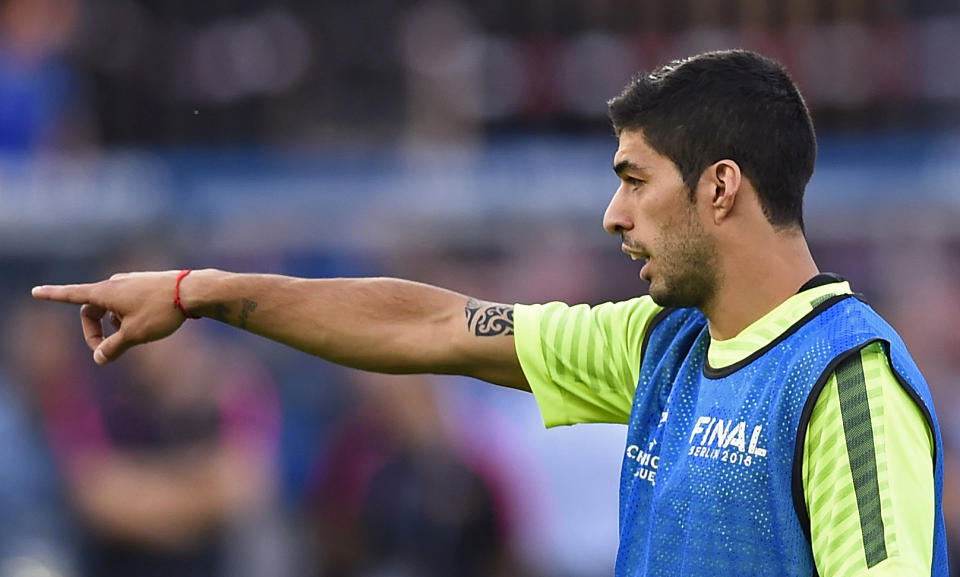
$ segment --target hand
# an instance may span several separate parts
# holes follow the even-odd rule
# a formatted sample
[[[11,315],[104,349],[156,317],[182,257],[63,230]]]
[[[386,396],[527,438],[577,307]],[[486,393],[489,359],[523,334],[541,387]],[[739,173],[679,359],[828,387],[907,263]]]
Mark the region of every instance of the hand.
[[[37,299],[63,302],[81,305],[82,328],[87,345],[94,351],[93,358],[97,364],[103,365],[116,359],[132,346],[161,339],[175,332],[185,320],[184,314],[173,305],[178,271],[114,274],[109,280],[88,284],[39,286],[32,289],[32,296]],[[116,331],[105,338],[103,321],[106,315]]]

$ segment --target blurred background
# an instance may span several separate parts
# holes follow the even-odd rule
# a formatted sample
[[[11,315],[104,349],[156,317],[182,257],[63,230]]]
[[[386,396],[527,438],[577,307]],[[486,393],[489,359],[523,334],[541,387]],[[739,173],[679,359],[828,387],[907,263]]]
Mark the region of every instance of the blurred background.
[[[95,368],[82,342],[75,308],[31,303],[27,293],[33,284],[90,281],[123,269],[209,267],[311,276],[393,275],[440,284],[487,300],[599,302],[642,294],[646,288],[599,221],[617,182],[610,168],[616,143],[605,117],[605,103],[638,71],[705,50],[738,47],[755,49],[785,62],[810,104],[821,141],[818,167],[807,193],[808,236],[821,268],[845,275],[899,329],[931,383],[947,448],[944,501],[957,571],[960,558],[960,147],[960,3],[956,0],[650,0],[529,0],[310,0],[0,0],[0,304],[5,314],[0,372],[0,577],[141,576],[610,576],[617,544],[617,487],[624,428],[590,425],[545,432],[531,397],[452,377],[382,377],[343,369],[207,321],[192,323],[172,339],[131,353],[109,368]]]

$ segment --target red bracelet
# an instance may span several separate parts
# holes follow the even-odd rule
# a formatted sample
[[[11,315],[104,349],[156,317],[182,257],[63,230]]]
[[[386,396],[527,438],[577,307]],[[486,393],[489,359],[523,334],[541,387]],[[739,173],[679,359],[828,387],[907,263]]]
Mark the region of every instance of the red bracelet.
[[[200,317],[191,313],[183,306],[180,295],[180,289],[182,280],[193,271],[190,269],[184,269],[180,271],[176,280],[175,291],[175,297],[173,303],[174,307],[180,310],[183,315],[187,318],[194,319],[199,319]]]

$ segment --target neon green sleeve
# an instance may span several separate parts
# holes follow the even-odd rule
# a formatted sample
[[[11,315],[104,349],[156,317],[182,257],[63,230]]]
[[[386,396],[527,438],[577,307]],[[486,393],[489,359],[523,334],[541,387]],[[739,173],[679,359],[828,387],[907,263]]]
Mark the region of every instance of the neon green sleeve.
[[[934,519],[934,497],[933,442],[931,432],[921,411],[896,380],[880,343],[874,343],[841,364],[830,378],[814,406],[805,439],[802,468],[804,495],[810,518],[813,555],[819,575],[826,577],[891,577],[930,576],[932,562]]]
[[[628,301],[602,304],[592,308],[587,305],[570,306],[557,302],[541,305],[516,305],[514,310],[515,338],[517,353],[525,375],[536,398],[546,427],[595,422],[628,423],[640,368],[643,335],[651,319],[662,309],[648,297],[639,297]]]

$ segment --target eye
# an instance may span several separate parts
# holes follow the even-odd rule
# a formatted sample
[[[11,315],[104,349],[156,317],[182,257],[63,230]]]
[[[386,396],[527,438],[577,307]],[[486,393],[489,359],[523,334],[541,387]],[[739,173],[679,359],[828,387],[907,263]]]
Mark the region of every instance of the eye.
[[[639,187],[643,182],[641,179],[630,176],[624,176],[623,180],[627,184],[632,187]]]

